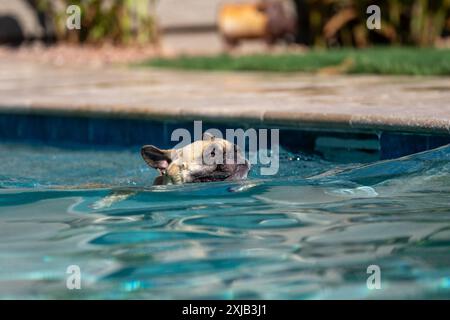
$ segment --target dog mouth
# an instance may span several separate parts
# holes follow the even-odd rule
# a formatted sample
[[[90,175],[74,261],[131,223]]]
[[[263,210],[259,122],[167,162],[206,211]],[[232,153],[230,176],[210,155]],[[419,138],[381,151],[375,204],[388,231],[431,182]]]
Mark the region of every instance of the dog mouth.
[[[207,182],[228,181],[237,180],[246,178],[247,174],[249,170],[249,166],[247,162],[245,164],[241,164],[233,166],[218,165],[216,171],[208,174],[194,176],[192,180],[193,183],[200,182]]]
[[[223,181],[228,179],[231,175],[230,173],[229,173],[217,171],[215,172],[211,173],[213,174],[197,176],[192,179],[192,182],[196,183],[199,182],[210,182]]]

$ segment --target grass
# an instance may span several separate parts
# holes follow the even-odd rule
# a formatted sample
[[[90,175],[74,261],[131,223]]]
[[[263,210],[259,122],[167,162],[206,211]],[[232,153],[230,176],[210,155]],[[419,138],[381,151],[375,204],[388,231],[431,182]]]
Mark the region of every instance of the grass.
[[[295,72],[316,72],[323,71],[356,74],[414,75],[450,75],[450,49],[395,47],[379,47],[367,49],[344,49],[322,50],[312,50],[305,53],[259,54],[239,56],[222,55],[212,56],[183,56],[169,59],[163,58],[152,59],[144,63],[145,66],[191,70],[215,70],[248,71]]]

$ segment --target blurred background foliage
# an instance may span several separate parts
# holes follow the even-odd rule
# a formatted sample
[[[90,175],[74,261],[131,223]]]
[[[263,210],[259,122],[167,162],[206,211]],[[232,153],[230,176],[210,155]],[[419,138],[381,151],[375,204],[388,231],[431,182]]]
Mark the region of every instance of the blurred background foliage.
[[[36,5],[38,9],[51,17],[57,39],[75,43],[89,43],[96,44],[104,42],[110,42],[117,45],[128,44],[143,44],[157,41],[157,35],[155,13],[155,0],[36,0]],[[81,30],[68,30],[66,27],[66,20],[68,16],[66,12],[68,5],[78,5],[81,10]]]
[[[297,42],[311,46],[328,47],[362,47],[381,44],[427,46],[432,46],[437,38],[445,34],[450,34],[450,0],[290,0],[281,1],[295,1],[299,21]],[[51,16],[55,31],[58,40],[80,43],[92,43],[111,42],[115,44],[146,43],[156,42],[158,38],[156,18],[156,0],[34,0],[41,11]],[[66,11],[67,7],[74,4],[80,6],[82,13],[82,29],[75,32],[66,29],[65,24],[67,16]],[[369,15],[366,11],[369,5],[377,5],[381,8],[382,30],[367,30],[366,21]],[[180,9],[189,10],[183,6],[182,0],[180,0]]]
[[[297,4],[299,17],[299,32],[302,42],[312,45],[327,46],[348,46],[363,47],[373,44],[383,44],[429,46],[433,45],[437,38],[442,36],[450,31],[450,0],[323,0],[298,0]],[[365,12],[370,5],[378,5],[381,10],[381,30],[367,30],[366,22],[369,15]],[[301,10],[308,11],[306,16]]]

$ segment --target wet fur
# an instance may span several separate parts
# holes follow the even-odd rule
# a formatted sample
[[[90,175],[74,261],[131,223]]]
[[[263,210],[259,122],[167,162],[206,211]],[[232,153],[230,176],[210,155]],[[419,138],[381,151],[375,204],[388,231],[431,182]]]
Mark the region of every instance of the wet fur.
[[[196,141],[182,148],[166,150],[160,149],[154,146],[148,145],[142,147],[141,152],[142,157],[150,167],[158,170],[160,174],[154,181],[153,185],[179,184],[188,183],[238,180],[245,179],[250,168],[250,165],[238,147],[226,140],[205,134],[202,140]]]

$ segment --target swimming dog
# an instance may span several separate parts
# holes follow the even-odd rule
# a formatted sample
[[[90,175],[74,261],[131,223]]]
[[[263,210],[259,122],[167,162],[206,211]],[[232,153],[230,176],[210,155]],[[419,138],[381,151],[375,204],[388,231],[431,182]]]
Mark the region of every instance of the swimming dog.
[[[146,145],[141,148],[141,154],[146,163],[151,167],[157,169],[160,174],[154,180],[153,185],[170,185],[168,184],[180,185],[186,183],[211,182],[216,181],[233,181],[246,179],[250,166],[243,153],[238,146],[226,140],[205,133],[202,140],[198,140],[182,148],[165,150],[151,145]],[[96,201],[90,206],[96,210],[100,210],[105,209],[138,193],[139,191],[132,189],[125,189],[123,190],[116,190],[109,195]]]
[[[182,148],[176,149],[163,150],[151,145],[146,145],[141,148],[141,154],[146,163],[151,167],[158,170],[160,174],[154,181],[154,185],[180,184],[189,183],[242,180],[246,178],[251,166],[238,146],[226,140],[215,137],[209,133],[205,133],[202,140],[198,140]]]

